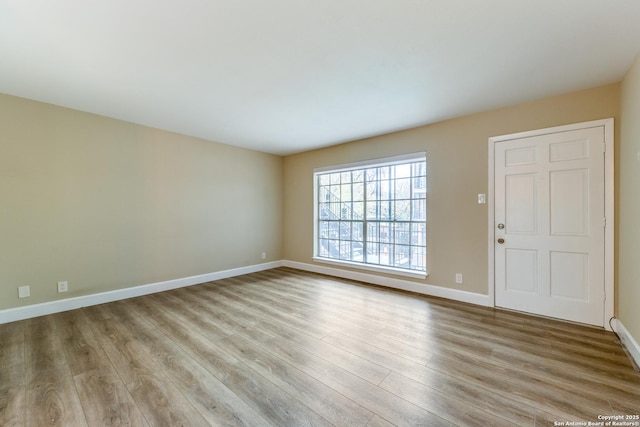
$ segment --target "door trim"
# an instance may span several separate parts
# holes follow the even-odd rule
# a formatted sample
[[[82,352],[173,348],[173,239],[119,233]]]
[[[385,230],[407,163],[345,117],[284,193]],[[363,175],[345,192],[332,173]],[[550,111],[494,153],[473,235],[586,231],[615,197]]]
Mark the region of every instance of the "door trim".
[[[614,118],[604,119],[542,129],[522,132],[492,137],[488,139],[488,190],[487,194],[488,216],[488,293],[490,306],[495,307],[495,255],[494,251],[495,243],[495,196],[494,192],[495,180],[495,144],[499,142],[554,133],[598,127],[603,127],[605,140],[604,146],[605,176],[605,215],[606,219],[604,261],[605,285],[604,328],[612,331],[610,321],[614,316],[615,289],[614,284],[614,232],[615,228],[614,205]]]

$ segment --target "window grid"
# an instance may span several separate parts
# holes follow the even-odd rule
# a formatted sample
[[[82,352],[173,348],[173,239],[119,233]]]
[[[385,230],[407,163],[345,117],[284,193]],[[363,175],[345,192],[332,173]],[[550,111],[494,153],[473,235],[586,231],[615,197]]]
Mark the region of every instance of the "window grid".
[[[317,217],[317,256],[322,258],[426,272],[426,162],[413,160],[402,164],[373,165],[347,170],[318,173],[316,183],[318,194]]]

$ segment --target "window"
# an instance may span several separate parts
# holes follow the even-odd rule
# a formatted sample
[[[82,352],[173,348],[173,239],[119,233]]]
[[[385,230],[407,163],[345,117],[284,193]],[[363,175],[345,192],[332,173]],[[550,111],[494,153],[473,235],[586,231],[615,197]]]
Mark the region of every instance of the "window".
[[[314,174],[315,184],[315,246],[314,259],[356,265],[388,271],[403,272],[422,277],[426,275],[426,161],[424,153],[420,153],[379,160],[316,170]]]

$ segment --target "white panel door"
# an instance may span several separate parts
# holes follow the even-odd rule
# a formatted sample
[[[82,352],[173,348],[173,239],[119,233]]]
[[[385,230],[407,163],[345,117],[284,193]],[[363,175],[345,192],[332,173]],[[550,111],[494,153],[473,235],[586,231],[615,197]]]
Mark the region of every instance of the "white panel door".
[[[605,267],[605,228],[604,127],[589,128],[497,142],[495,146],[495,244],[494,248],[495,272],[495,306],[594,325],[604,326]]]

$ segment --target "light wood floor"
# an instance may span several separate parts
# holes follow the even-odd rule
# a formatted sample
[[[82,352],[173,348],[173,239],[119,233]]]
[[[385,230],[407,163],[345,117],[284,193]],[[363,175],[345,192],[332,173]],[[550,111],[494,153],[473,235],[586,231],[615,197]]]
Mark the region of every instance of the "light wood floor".
[[[392,425],[433,426],[552,426],[555,421],[598,421],[598,415],[640,414],[640,377],[612,332],[385,289],[283,268],[153,295],[7,324],[0,326],[0,425],[5,426],[276,426],[388,426]]]

